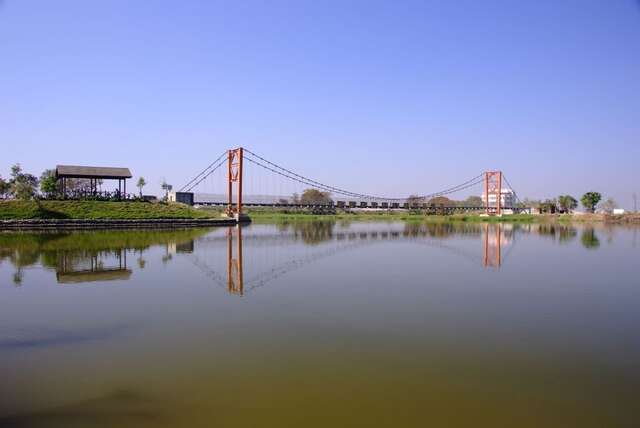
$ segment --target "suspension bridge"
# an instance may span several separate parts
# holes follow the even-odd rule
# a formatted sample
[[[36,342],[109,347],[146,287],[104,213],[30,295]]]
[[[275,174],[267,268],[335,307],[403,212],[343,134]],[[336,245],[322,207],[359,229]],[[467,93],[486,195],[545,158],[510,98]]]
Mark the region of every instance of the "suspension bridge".
[[[239,220],[248,219],[243,213],[243,207],[301,207],[319,209],[372,209],[395,210],[420,209],[430,213],[483,212],[487,215],[500,215],[506,212],[516,212],[525,209],[517,194],[502,171],[489,171],[483,172],[459,184],[433,192],[410,196],[368,194],[349,190],[315,180],[267,159],[243,147],[226,151],[172,195],[172,200],[194,205],[224,206],[226,214]],[[480,204],[442,203],[452,195],[482,195]],[[308,189],[318,190],[311,199],[305,196]]]

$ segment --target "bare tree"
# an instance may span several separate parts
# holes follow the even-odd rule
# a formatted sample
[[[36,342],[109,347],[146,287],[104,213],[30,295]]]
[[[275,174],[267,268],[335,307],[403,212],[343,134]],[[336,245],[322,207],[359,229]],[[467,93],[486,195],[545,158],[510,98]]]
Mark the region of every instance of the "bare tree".
[[[613,198],[609,198],[603,202],[599,205],[599,208],[606,213],[609,214],[613,213],[613,211],[617,206],[616,202]]]

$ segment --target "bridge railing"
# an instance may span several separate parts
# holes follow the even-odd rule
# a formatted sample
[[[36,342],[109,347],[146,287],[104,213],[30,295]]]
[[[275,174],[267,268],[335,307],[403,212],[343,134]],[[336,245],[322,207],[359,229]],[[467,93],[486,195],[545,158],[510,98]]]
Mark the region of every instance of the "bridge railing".
[[[452,206],[436,205],[424,203],[420,204],[378,202],[352,201],[339,201],[329,204],[297,203],[289,203],[247,202],[243,203],[244,207],[287,208],[324,209],[333,209],[337,208],[346,210],[355,209],[396,210],[411,210],[422,211],[428,213],[442,213],[473,212],[486,211],[486,207],[482,206]],[[195,201],[194,204],[202,206],[216,206],[223,207],[227,205],[227,202],[219,201]],[[514,212],[522,212],[528,208],[514,207],[502,207],[502,210],[510,210]],[[496,207],[490,207],[488,211],[495,211]]]

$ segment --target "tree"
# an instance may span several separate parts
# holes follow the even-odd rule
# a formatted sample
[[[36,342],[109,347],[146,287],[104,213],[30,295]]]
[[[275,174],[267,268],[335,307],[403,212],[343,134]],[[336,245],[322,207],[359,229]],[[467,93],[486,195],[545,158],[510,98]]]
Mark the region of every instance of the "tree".
[[[529,208],[540,208],[540,206],[542,202],[539,200],[527,198],[525,198],[522,202],[523,206]]]
[[[614,209],[617,207],[617,202],[612,198],[608,198],[608,199],[601,203],[599,206],[601,210],[608,214],[612,214]]]
[[[562,195],[558,197],[558,203],[562,211],[569,213],[577,207],[578,203],[576,199],[569,195]]]
[[[462,202],[462,206],[467,207],[481,207],[485,204],[484,203],[483,199],[479,196],[469,196],[467,199]]]
[[[81,179],[67,178],[65,181],[65,187],[67,192],[88,192],[90,189],[90,180],[86,179]]]
[[[10,190],[10,183],[0,177],[0,197],[1,199],[5,199]]]
[[[312,188],[304,190],[300,198],[300,204],[319,205],[328,205],[332,203],[332,200],[329,192],[325,192]]]
[[[43,194],[48,198],[52,197],[56,194],[58,190],[57,181],[55,175],[55,171],[51,169],[47,169],[41,174],[40,181],[40,189]]]
[[[20,164],[16,164],[12,166],[11,171],[10,190],[15,198],[26,200],[31,199],[35,194],[38,183],[38,179],[31,174],[23,173]]]
[[[423,197],[415,195],[410,195],[406,200],[407,204],[411,207],[419,205],[425,202],[425,200]]]
[[[541,212],[548,213],[555,213],[557,206],[557,201],[554,199],[547,199],[539,204],[539,208]]]
[[[143,177],[139,177],[139,178],[136,185],[139,189],[140,193],[140,197],[142,198],[142,191],[143,187],[147,184],[144,178]]]
[[[171,190],[172,192],[172,185],[168,184],[165,180],[163,180],[161,186],[161,187],[165,192],[165,198],[164,196],[165,201],[168,200],[168,194]]]
[[[429,205],[434,206],[440,206],[451,207],[456,205],[456,202],[444,196],[438,196],[429,200]]]
[[[22,168],[20,164],[18,162],[11,167],[11,172],[12,180],[16,181],[15,180],[22,174]]]
[[[596,205],[600,202],[601,198],[601,193],[591,191],[584,194],[581,199],[582,204],[588,212],[594,213]]]

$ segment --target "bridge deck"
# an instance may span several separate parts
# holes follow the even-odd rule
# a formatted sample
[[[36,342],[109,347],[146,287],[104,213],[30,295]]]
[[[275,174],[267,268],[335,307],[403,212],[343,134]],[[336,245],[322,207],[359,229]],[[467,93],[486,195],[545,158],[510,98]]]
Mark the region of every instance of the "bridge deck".
[[[357,209],[380,210],[416,210],[435,211],[439,212],[443,211],[447,212],[460,211],[485,211],[486,207],[470,206],[437,206],[425,204],[413,205],[410,206],[405,204],[391,205],[385,206],[361,203],[357,205],[341,204],[294,204],[272,203],[242,203],[246,207],[262,207],[285,208],[302,208]],[[209,206],[226,206],[228,202],[194,201],[194,205]],[[502,207],[503,210],[511,210],[515,212],[523,211],[525,209],[519,208],[508,208]],[[496,207],[490,207],[489,211],[495,211]]]

